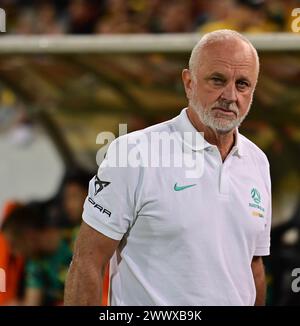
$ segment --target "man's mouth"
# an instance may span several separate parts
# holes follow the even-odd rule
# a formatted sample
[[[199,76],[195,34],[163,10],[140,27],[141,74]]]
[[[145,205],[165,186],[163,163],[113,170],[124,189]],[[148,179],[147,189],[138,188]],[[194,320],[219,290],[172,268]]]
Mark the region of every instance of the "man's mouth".
[[[216,113],[220,113],[224,116],[229,116],[227,117],[232,116],[230,117],[234,116],[237,117],[237,113],[235,111],[229,110],[225,108],[219,107],[215,107],[211,110],[218,112]]]

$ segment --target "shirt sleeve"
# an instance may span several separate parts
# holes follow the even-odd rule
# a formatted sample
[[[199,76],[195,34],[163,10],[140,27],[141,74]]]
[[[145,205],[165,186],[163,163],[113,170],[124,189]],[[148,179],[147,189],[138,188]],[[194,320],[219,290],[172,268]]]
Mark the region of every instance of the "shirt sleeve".
[[[272,209],[271,188],[271,182],[269,169],[269,165],[268,164],[267,179],[267,188],[268,196],[267,200],[268,202],[265,216],[266,220],[265,228],[263,232],[259,234],[258,238],[257,239],[256,248],[254,254],[254,256],[268,256],[270,253],[270,234],[271,230],[272,214]]]
[[[126,145],[127,138],[123,136],[121,142],[119,138],[111,143],[104,159],[99,168],[97,175],[90,181],[88,195],[84,203],[83,220],[90,226],[106,236],[116,240],[121,240],[123,236],[133,224],[136,214],[136,209],[137,205],[136,194],[140,176],[140,169],[139,165],[129,164],[128,157],[128,151]]]

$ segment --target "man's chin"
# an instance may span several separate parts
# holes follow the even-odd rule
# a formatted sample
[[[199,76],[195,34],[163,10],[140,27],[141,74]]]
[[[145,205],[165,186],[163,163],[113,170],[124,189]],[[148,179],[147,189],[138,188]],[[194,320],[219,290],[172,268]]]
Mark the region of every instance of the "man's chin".
[[[214,130],[220,134],[227,134],[232,132],[237,128],[237,124],[236,123],[232,124],[220,123],[211,123],[210,128]]]
[[[228,134],[232,133],[235,129],[236,128],[225,129],[215,128],[215,131],[219,134],[225,135]]]
[[[220,134],[227,134],[232,132],[237,128],[239,124],[236,120],[225,118],[218,118],[210,116],[209,117],[204,115],[203,114],[197,107],[192,107],[192,108],[197,114],[201,122],[206,126],[211,129]]]

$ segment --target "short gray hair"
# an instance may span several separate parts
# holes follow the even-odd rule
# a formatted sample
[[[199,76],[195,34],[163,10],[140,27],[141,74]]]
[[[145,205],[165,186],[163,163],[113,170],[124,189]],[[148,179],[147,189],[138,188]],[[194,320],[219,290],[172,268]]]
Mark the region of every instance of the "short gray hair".
[[[221,29],[223,30],[218,30],[205,34],[198,42],[194,47],[191,54],[189,61],[189,68],[193,77],[195,74],[197,65],[199,64],[199,58],[202,51],[207,45],[215,43],[226,40],[235,40],[239,39],[243,41],[248,44],[253,51],[256,61],[258,70],[259,72],[259,58],[256,50],[253,45],[246,37],[239,33],[235,31],[227,29]]]

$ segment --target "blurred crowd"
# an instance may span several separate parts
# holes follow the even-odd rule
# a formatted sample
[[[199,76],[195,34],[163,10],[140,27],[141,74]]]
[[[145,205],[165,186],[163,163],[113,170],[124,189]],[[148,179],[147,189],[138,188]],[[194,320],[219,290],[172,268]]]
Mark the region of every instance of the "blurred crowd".
[[[84,171],[78,169],[68,173],[64,179],[57,195],[50,200],[42,202],[33,202],[25,203],[13,202],[7,203],[3,213],[4,220],[2,222],[0,236],[0,265],[6,274],[6,292],[0,292],[0,305],[61,305],[63,301],[63,291],[67,272],[72,258],[74,242],[81,222],[83,204],[87,194],[88,183],[91,175]]]
[[[242,32],[258,33],[263,32],[290,32],[292,18],[291,13],[294,8],[300,7],[300,0],[294,0],[198,0],[62,0],[0,0],[0,7],[6,9],[7,23],[7,31],[12,34],[20,34],[24,35],[33,34],[109,34],[132,33],[170,33],[205,32],[221,28],[230,28]]]

